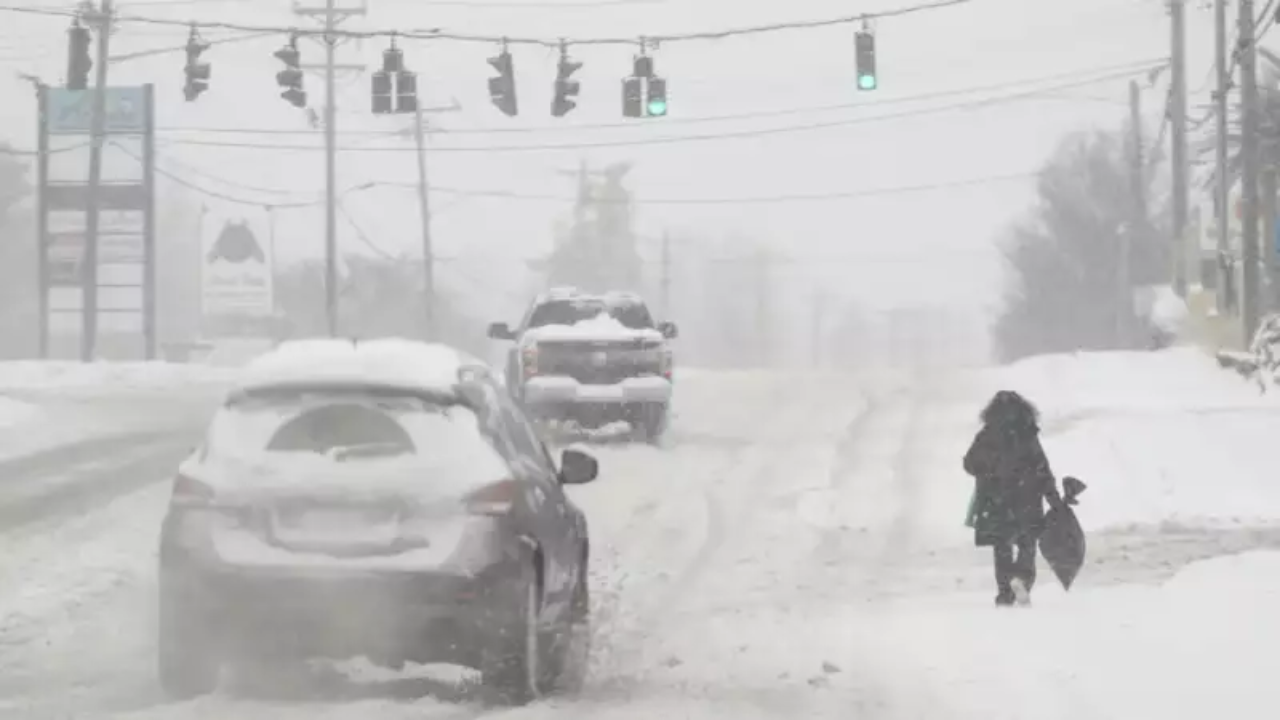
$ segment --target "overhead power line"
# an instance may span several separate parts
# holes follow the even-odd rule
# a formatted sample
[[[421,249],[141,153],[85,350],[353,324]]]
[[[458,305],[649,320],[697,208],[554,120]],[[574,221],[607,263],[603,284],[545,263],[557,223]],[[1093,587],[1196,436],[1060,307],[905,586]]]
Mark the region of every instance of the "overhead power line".
[[[1080,84],[1092,84],[1100,81],[1095,75],[1103,74],[1101,81],[1129,76],[1148,72],[1167,64],[1167,59],[1153,58],[1143,60],[1021,79],[903,96],[868,102],[849,102],[701,116],[668,118],[661,122],[663,126],[750,120],[848,110],[873,109],[984,92],[1004,90],[1039,83],[1090,78]],[[585,130],[634,129],[638,126],[630,121],[543,127],[451,128],[433,129],[434,135],[455,135],[521,134],[551,132],[576,132]],[[317,135],[316,129],[182,127],[159,127],[158,133],[296,135]],[[403,130],[340,130],[339,135],[391,137],[403,135]],[[1046,89],[1036,89],[1036,93],[1050,93],[1069,88],[1051,87]]]
[[[995,105],[1031,98],[1045,93],[1093,84],[1104,80],[1125,78],[1138,74],[1140,70],[1127,70],[1117,73],[1027,90],[1015,93],[911,110],[835,120],[752,129],[700,134],[666,136],[595,142],[493,146],[431,147],[426,151],[431,153],[498,152],[521,152],[643,146],[698,142],[705,142],[803,132],[858,125]],[[319,151],[324,148],[314,145],[259,143],[195,139],[164,139],[165,144],[286,151]],[[404,147],[392,146],[348,145],[337,149],[349,152],[406,152]]]
[[[1039,172],[1027,171],[923,184],[891,186],[850,191],[709,198],[634,198],[625,202],[641,205],[695,206],[700,205],[749,205],[840,200],[974,187],[1035,178]],[[293,201],[242,197],[229,193],[211,190],[169,169],[156,167],[157,173],[187,188],[211,197],[235,204],[275,209],[313,207],[324,203],[323,198]],[[458,188],[432,185],[429,192],[464,197],[571,203],[578,201],[577,195],[541,194],[502,190]],[[247,186],[188,167],[188,172],[201,175],[212,181],[244,191],[286,194],[291,191]],[[348,188],[339,194],[343,196],[379,187],[418,188],[416,183],[385,181],[369,181]],[[120,148],[136,160],[141,160],[130,151]]]
[[[669,206],[686,205],[704,206],[711,205],[751,205],[842,200],[926,192],[940,190],[982,186],[1014,181],[1027,180],[1038,176],[1038,172],[1020,172],[922,184],[891,186],[850,191],[836,191],[823,193],[789,194],[711,198],[647,198],[643,196],[615,202],[650,206],[665,205]],[[454,188],[431,185],[430,192],[469,197],[483,197],[532,201],[577,202],[577,196]],[[376,185],[414,187],[411,183],[376,183]],[[593,202],[610,203],[608,199],[594,199]]]
[[[303,29],[290,27],[213,21],[180,20],[118,13],[114,22],[205,29],[232,30],[253,33],[270,33],[321,36],[356,39],[393,38],[400,40],[446,41],[477,43],[498,43],[532,45],[556,49],[570,45],[621,45],[634,46],[638,42],[652,44],[698,41],[707,41],[785,31],[811,29],[860,23],[872,20],[903,16],[966,4],[974,0],[936,0],[931,2],[826,19],[793,21],[701,32],[666,34],[650,34],[642,37],[544,38],[456,33],[437,28],[431,29],[389,30],[385,29],[361,31],[345,29],[329,30]],[[0,11],[61,17],[76,17],[77,10],[0,5]]]
[[[114,56],[110,58],[110,62],[118,62],[145,57],[185,52],[188,48],[187,43],[180,45],[143,50],[131,53]],[[275,32],[257,32],[205,40],[211,46],[237,43],[275,36]]]

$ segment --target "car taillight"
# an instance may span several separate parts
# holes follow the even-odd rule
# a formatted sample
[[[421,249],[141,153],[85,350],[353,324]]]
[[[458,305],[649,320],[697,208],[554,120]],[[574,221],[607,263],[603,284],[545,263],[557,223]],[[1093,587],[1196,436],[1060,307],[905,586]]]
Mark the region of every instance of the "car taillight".
[[[670,350],[663,350],[661,354],[661,373],[664,378],[671,380],[673,375],[673,358]]]
[[[492,516],[502,516],[509,513],[519,499],[522,491],[521,485],[515,481],[505,480],[483,487],[467,495],[464,502],[468,512],[472,514]]]
[[[525,378],[529,378],[535,376],[538,371],[537,365],[538,361],[538,350],[536,345],[525,346],[522,352],[522,365]]]
[[[215,494],[212,488],[208,485],[185,475],[179,474],[174,481],[172,490],[171,503],[175,505],[194,506],[206,506],[212,504]]]

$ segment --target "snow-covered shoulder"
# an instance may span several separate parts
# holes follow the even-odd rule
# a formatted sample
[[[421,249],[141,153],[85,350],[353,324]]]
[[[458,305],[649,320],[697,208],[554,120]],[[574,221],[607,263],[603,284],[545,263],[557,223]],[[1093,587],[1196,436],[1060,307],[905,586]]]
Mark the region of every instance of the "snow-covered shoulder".
[[[529,329],[525,334],[525,339],[531,341],[584,340],[644,340],[663,341],[663,334],[654,328],[637,329],[628,327],[606,313],[602,313],[594,317],[569,325],[548,325]]]
[[[458,384],[462,369],[488,369],[483,362],[453,347],[397,338],[386,338],[366,341],[334,339],[310,339],[286,342],[247,365],[237,383],[240,390],[298,384],[372,384],[416,390],[449,392]]]

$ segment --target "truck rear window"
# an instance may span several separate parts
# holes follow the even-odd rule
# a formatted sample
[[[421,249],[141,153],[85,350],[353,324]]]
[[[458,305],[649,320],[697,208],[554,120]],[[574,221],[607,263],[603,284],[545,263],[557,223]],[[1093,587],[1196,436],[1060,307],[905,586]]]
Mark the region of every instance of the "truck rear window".
[[[653,320],[646,306],[637,302],[619,303],[609,303],[599,299],[551,300],[537,307],[530,317],[529,327],[533,328],[554,325],[572,326],[580,322],[593,319],[602,314],[610,316],[627,328],[639,330],[654,328]]]

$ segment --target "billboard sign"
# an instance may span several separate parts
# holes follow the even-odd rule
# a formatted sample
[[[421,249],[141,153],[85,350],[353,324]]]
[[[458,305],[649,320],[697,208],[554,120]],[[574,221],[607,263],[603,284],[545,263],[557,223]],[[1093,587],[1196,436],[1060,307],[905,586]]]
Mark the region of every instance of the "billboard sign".
[[[274,310],[271,262],[262,245],[245,220],[226,221],[211,243],[205,247],[202,259],[203,273],[202,299],[205,316],[270,316]]]
[[[47,89],[46,121],[48,135],[90,135],[94,90],[74,90],[52,87]],[[115,87],[106,89],[106,106],[105,131],[110,134],[145,134],[147,126],[146,99],[144,87]]]

